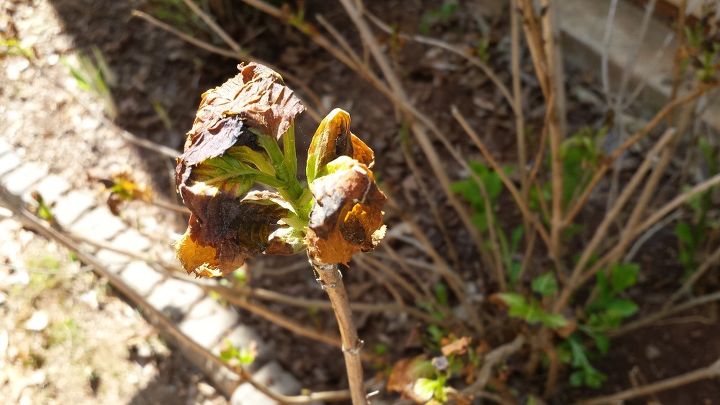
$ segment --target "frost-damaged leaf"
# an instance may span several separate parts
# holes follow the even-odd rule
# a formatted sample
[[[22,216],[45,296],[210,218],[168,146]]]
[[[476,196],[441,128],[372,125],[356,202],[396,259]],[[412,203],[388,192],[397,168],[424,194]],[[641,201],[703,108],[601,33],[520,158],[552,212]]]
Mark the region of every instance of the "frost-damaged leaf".
[[[277,194],[266,191],[252,191],[242,199],[233,198],[222,195],[214,196],[201,196],[193,200],[193,213],[190,219],[188,230],[176,244],[177,255],[187,272],[205,276],[214,276],[228,274],[244,263],[247,258],[264,252],[271,244],[270,235],[282,227],[279,221],[291,214],[289,210],[276,201],[283,201]]]
[[[188,132],[184,153],[178,160],[176,175],[177,184],[183,184],[190,175],[189,168],[211,158],[218,157],[231,147],[243,145],[259,151],[256,136],[249,130],[252,129],[279,139],[291,126],[296,116],[304,111],[304,106],[292,90],[285,86],[280,75],[268,68],[254,63],[237,65],[240,73],[223,84],[204,93],[192,129]]]
[[[311,212],[306,239],[309,253],[314,260],[320,263],[333,264],[340,263],[347,264],[354,253],[370,251],[377,245],[384,235],[383,214],[382,208],[386,198],[376,185],[373,175],[367,166],[347,156],[342,156],[326,165],[326,169],[329,174],[318,178],[311,183],[310,187],[316,202]]]
[[[336,107],[320,123],[313,137],[309,148],[306,169],[306,175],[309,183],[315,180],[315,178],[321,176],[323,168],[330,162],[341,156],[348,156],[372,169],[374,162],[374,153],[362,140],[350,132],[350,115],[345,111]]]
[[[290,219],[297,214],[278,194],[267,192],[248,192],[256,181],[277,187],[274,168],[258,141],[258,133],[279,138],[291,127],[296,116],[304,110],[300,100],[284,85],[280,76],[269,68],[253,63],[238,66],[240,73],[220,86],[204,93],[192,128],[188,133],[184,153],[177,159],[176,178],[178,191],[191,214],[187,232],[176,245],[178,256],[187,271],[209,276],[225,274],[234,270],[249,257],[269,250],[274,253],[293,252],[298,248],[295,235],[282,229],[287,227],[282,218]]]
[[[391,392],[400,392],[404,396],[412,399],[418,401],[422,399],[417,397],[413,389],[415,383],[418,379],[431,377],[434,373],[433,367],[424,355],[416,356],[418,357],[402,359],[395,363],[393,367],[387,382],[387,390]]]

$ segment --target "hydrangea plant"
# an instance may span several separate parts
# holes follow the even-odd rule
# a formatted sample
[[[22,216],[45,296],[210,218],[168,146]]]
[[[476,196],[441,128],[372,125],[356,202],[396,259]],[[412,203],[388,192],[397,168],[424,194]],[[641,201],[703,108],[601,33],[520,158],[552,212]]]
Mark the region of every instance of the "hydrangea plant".
[[[202,277],[222,276],[234,271],[249,258],[261,254],[288,255],[306,251],[311,263],[332,301],[340,328],[354,403],[362,401],[362,368],[358,374],[360,341],[352,324],[347,298],[336,264],[348,264],[354,253],[371,251],[385,235],[382,206],[387,198],[378,187],[373,174],[374,153],[364,142],[350,131],[350,115],[341,109],[334,109],[320,123],[311,141],[306,166],[306,185],[299,180],[295,140],[295,119],[305,109],[300,100],[276,72],[262,65],[251,63],[238,65],[240,73],[223,84],[204,93],[192,127],[188,133],[183,154],[177,159],[176,176],[177,190],[191,213],[187,230],[176,244],[177,255],[186,272]]]

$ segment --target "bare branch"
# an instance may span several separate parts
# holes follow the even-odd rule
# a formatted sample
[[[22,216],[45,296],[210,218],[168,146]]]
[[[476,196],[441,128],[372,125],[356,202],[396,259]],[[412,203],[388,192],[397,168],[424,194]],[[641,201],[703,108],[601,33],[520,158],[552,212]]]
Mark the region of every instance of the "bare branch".
[[[580,401],[578,405],[598,405],[619,403],[629,399],[646,396],[655,393],[675,388],[705,379],[715,378],[720,376],[720,358],[710,365],[687,373],[646,385],[629,389],[615,394]]]

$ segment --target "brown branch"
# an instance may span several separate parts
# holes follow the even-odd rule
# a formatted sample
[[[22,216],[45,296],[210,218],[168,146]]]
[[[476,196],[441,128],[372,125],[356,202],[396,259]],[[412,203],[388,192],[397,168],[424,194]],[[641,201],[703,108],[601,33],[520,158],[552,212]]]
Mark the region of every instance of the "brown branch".
[[[720,358],[708,366],[683,374],[643,386],[631,388],[611,395],[598,397],[580,401],[578,405],[596,405],[618,403],[630,399],[645,396],[689,384],[701,380],[720,377]]]
[[[310,261],[323,288],[326,292],[334,310],[341,336],[342,347],[348,378],[348,382],[353,405],[362,405],[367,404],[363,378],[363,371],[360,354],[364,342],[359,339],[353,320],[348,298],[338,265],[327,265]]]

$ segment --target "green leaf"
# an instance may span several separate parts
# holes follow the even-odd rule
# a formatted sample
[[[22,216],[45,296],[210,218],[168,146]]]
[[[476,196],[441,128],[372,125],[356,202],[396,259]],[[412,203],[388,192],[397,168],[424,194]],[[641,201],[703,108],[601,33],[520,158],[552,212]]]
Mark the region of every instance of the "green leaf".
[[[532,290],[537,293],[543,296],[551,296],[557,291],[558,285],[554,275],[549,272],[535,278],[532,282]]]
[[[562,315],[556,314],[551,314],[543,311],[541,318],[541,323],[547,327],[554,329],[562,328],[567,326],[568,322]]]
[[[434,289],[436,299],[440,305],[445,306],[447,306],[449,301],[448,298],[448,292],[447,287],[444,283],[440,282],[436,284],[435,285]]]
[[[695,240],[692,229],[691,225],[685,222],[679,222],[675,227],[675,233],[677,237],[681,243],[688,247],[693,247],[695,244]]]
[[[613,292],[617,294],[636,284],[638,275],[640,268],[638,264],[632,263],[625,263],[621,264],[618,264],[613,267],[611,273],[611,283]]]
[[[633,315],[638,311],[638,307],[633,301],[626,299],[614,299],[608,304],[606,312],[609,316],[616,318],[621,319],[629,317]]]
[[[590,337],[592,337],[598,350],[604,355],[605,354],[609,351],[610,341],[608,337],[604,334],[600,333],[595,333]]]
[[[527,305],[525,297],[520,294],[516,293],[501,293],[497,295],[505,304],[509,306],[511,310],[515,307],[515,308]]]

